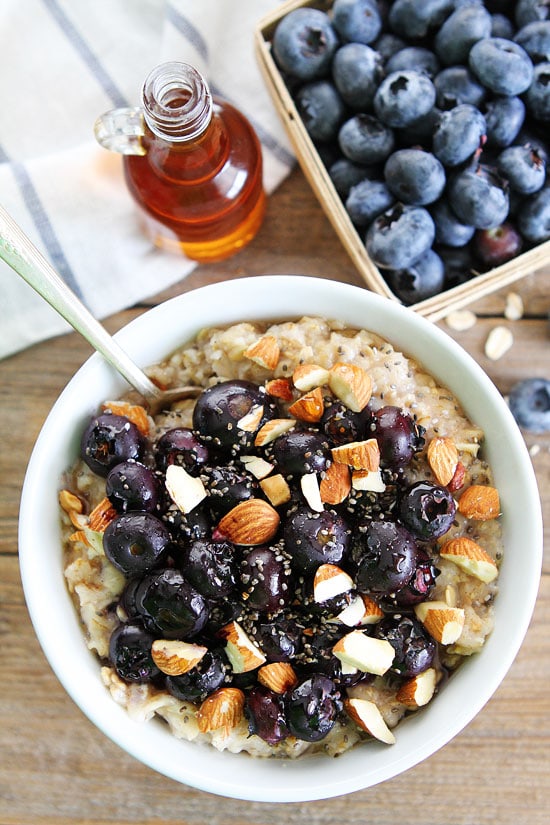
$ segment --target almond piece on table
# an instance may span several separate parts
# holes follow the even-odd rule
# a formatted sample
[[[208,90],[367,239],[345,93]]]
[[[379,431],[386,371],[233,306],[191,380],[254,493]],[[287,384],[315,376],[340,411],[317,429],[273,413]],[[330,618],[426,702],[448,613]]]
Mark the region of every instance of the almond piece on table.
[[[243,716],[245,700],[244,694],[239,688],[225,687],[214,692],[203,701],[196,714],[197,726],[201,733],[222,729],[227,737],[232,728],[237,726]]]
[[[241,502],[224,515],[218,525],[218,531],[230,541],[235,544],[256,546],[271,540],[277,532],[280,522],[280,517],[276,510],[267,502],[262,499],[252,498]]]
[[[459,638],[463,630],[465,619],[465,612],[462,608],[450,607],[443,601],[426,601],[415,606],[414,610],[418,619],[434,639],[444,645],[454,644]]]
[[[349,717],[364,731],[368,733],[375,738],[387,744],[394,744],[396,740],[394,734],[387,726],[376,704],[368,700],[357,698],[349,698],[344,701],[344,707]]]
[[[336,565],[328,563],[319,566],[315,572],[313,584],[314,602],[321,603],[351,590],[354,586],[353,579],[346,572]]]
[[[316,512],[322,512],[324,509],[324,505],[321,498],[318,479],[316,473],[308,473],[301,476],[300,483],[302,493],[308,504],[311,509]]]
[[[151,655],[159,670],[168,675],[181,675],[187,672],[197,665],[208,651],[207,647],[178,640],[172,640],[160,639],[154,641],[151,650]]]
[[[256,435],[254,442],[255,446],[264,446],[270,443],[283,434],[296,426],[296,420],[289,418],[278,418],[267,421],[260,429]]]
[[[280,473],[275,475],[266,477],[260,481],[260,486],[263,491],[273,506],[276,507],[291,500],[291,493],[290,488],[285,478]]]
[[[372,394],[372,382],[367,372],[357,365],[339,362],[333,366],[329,372],[329,386],[335,396],[354,412],[361,412],[369,402]]]
[[[497,577],[498,571],[497,565],[490,555],[478,544],[468,537],[463,536],[447,540],[439,551],[442,558],[449,560],[466,572],[485,583],[489,583]]]
[[[315,364],[300,364],[295,369],[292,376],[292,380],[296,388],[303,392],[307,392],[317,387],[321,387],[328,384],[329,376],[329,370]]]
[[[331,505],[336,505],[342,503],[348,496],[351,490],[351,481],[349,467],[345,464],[333,462],[324,473],[321,479],[320,486],[320,494],[322,502]]]
[[[172,464],[167,467],[166,471],[165,484],[168,494],[179,510],[185,514],[190,512],[208,495],[200,478],[191,476],[181,465]]]
[[[430,442],[428,446],[427,455],[428,462],[437,481],[441,486],[446,486],[450,483],[454,476],[458,462],[458,451],[453,439],[446,437],[435,437]]]
[[[254,643],[246,633],[241,625],[236,621],[232,621],[219,630],[218,635],[226,641],[225,651],[228,658],[235,673],[242,673],[250,671],[264,664],[266,660],[265,656],[258,646]]]
[[[405,682],[400,688],[396,696],[397,701],[401,702],[411,708],[416,708],[426,705],[432,698],[435,691],[437,680],[437,674],[435,668],[429,668]]]
[[[279,360],[280,352],[280,348],[277,339],[271,335],[263,336],[245,350],[243,355],[260,366],[271,371],[275,369]]]
[[[486,485],[471,485],[461,494],[458,504],[458,509],[461,514],[468,518],[476,520],[488,520],[496,518],[500,515],[500,504],[498,490],[492,486]]]
[[[290,690],[298,683],[298,679],[294,670],[291,664],[286,662],[274,662],[264,665],[259,668],[257,676],[258,682],[274,692],[278,694],[282,694]]]
[[[382,675],[390,668],[396,652],[393,647],[388,641],[368,636],[360,630],[354,630],[342,637],[332,648],[332,652],[340,661],[357,668],[361,671],[378,675]]]
[[[317,387],[299,398],[295,402],[289,406],[288,411],[293,417],[303,421],[314,423],[320,421],[323,415],[324,409],[324,402],[321,388]]]
[[[286,378],[276,378],[266,382],[265,387],[266,393],[283,401],[289,402],[293,400],[293,392],[290,379]]]
[[[118,516],[118,512],[112,505],[109,499],[106,497],[101,500],[91,512],[89,516],[89,521],[87,526],[92,530],[96,532],[104,532],[107,526]]]
[[[134,424],[143,435],[148,436],[150,429],[150,422],[147,412],[143,406],[139,405],[135,405],[122,401],[107,401],[102,404],[103,411],[108,410],[114,414],[126,417]]]
[[[380,452],[378,443],[375,437],[367,440],[351,442],[332,448],[331,452],[333,460],[336,462],[346,464],[356,470],[365,470],[374,472],[379,469],[380,461]]]

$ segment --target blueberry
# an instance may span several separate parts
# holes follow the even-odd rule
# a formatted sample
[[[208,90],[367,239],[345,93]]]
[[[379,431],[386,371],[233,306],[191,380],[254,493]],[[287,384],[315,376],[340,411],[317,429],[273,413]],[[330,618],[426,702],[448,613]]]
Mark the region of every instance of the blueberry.
[[[310,742],[316,742],[324,738],[334,726],[338,715],[342,707],[341,696],[335,683],[328,677],[322,674],[314,674],[297,685],[285,698],[286,716],[289,729],[292,734],[299,739]]]
[[[257,685],[246,694],[245,715],[248,721],[249,734],[258,736],[270,745],[275,745],[287,738],[289,733],[286,720],[283,697],[261,685]]]
[[[353,441],[360,441],[366,439],[371,415],[368,405],[359,413],[354,412],[340,401],[336,401],[326,406],[320,422],[321,428],[328,438],[332,446],[338,446]]]
[[[158,440],[155,445],[156,464],[164,472],[171,463],[182,466],[192,475],[197,475],[201,468],[207,463],[209,456],[207,448],[190,428],[178,427],[166,431]]]
[[[397,150],[388,159],[384,168],[384,175],[388,188],[394,195],[396,199],[406,204],[421,206],[434,202],[440,197],[445,187],[446,180],[444,168],[441,163],[432,153],[413,148]]]
[[[453,0],[395,0],[390,9],[388,20],[391,29],[400,36],[413,40],[425,37],[429,32],[439,26],[451,12],[453,8]]]
[[[356,164],[346,158],[340,158],[328,167],[329,176],[337,192],[344,201],[350,192],[351,188],[365,179],[369,174],[369,168],[362,165]]]
[[[407,126],[429,112],[435,103],[436,93],[433,83],[425,74],[419,71],[409,70],[390,73],[380,84],[374,98],[374,109],[377,116],[383,123],[389,126],[401,128]]]
[[[498,13],[491,14],[491,37],[499,37],[513,40],[515,32],[515,28],[511,20],[504,14]]]
[[[106,480],[106,494],[112,504],[118,512],[126,512],[130,510],[139,510],[152,512],[157,508],[159,492],[159,485],[156,477],[151,470],[139,462],[133,461],[127,461],[116,465],[110,470]]]
[[[525,117],[525,105],[519,97],[496,96],[486,103],[484,109],[487,132],[487,146],[505,147],[510,145],[516,138],[522,127]]]
[[[497,164],[499,171],[508,181],[512,189],[522,194],[532,194],[540,190],[544,184],[546,176],[546,170],[544,161],[537,152],[528,144],[521,146],[512,146],[505,149],[498,157]]]
[[[328,443],[320,434],[313,432],[294,430],[277,437],[273,445],[273,457],[280,471],[286,474],[300,474],[326,471],[331,462],[331,454]]]
[[[474,238],[473,247],[476,255],[484,265],[491,267],[498,266],[515,257],[520,253],[522,245],[522,238],[511,223],[507,222],[497,227],[483,230],[477,230]]]
[[[424,47],[418,46],[409,46],[400,50],[390,57],[386,64],[386,72],[389,73],[411,69],[424,72],[428,77],[432,78],[437,74],[440,69],[439,61],[434,52]]]
[[[519,30],[514,38],[515,42],[522,46],[529,55],[533,63],[546,62],[550,61],[550,19],[548,20],[542,20],[529,23]]]
[[[468,243],[473,237],[475,230],[473,226],[467,225],[461,222],[455,214],[446,198],[442,198],[431,207],[430,212],[435,224],[435,238],[436,242],[452,247],[461,247]]]
[[[346,209],[353,223],[359,227],[366,227],[379,215],[391,207],[396,199],[383,181],[366,179],[351,188],[345,203]]]
[[[532,82],[525,95],[525,100],[527,108],[531,115],[537,119],[544,122],[550,121],[550,62],[544,62],[536,65],[534,69],[533,78]]]
[[[166,676],[165,685],[170,694],[180,700],[195,703],[202,702],[209,695],[219,688],[223,686],[228,668],[228,664],[224,654],[221,650],[209,650],[192,669],[179,676]]]
[[[147,574],[142,580],[136,590],[135,603],[140,616],[148,629],[161,634],[166,639],[191,637],[197,635],[205,626],[209,617],[209,609],[205,598],[194,588],[189,583],[177,569],[167,568]]]
[[[444,286],[445,274],[443,261],[437,253],[430,248],[419,260],[405,269],[394,271],[389,271],[386,276],[391,289],[404,304],[409,305],[425,300],[440,293]]]
[[[303,571],[313,571],[320,565],[325,563],[340,564],[347,554],[349,545],[350,533],[348,526],[344,519],[334,511],[325,510],[320,513],[313,512],[303,505],[289,515],[284,525],[283,532],[286,549],[291,554],[293,564],[296,569]]]
[[[116,568],[127,576],[144,573],[150,570],[160,562],[166,555],[171,539],[170,533],[163,522],[155,516],[147,512],[129,512],[119,516],[109,523],[103,534],[103,545],[106,556]]]
[[[223,599],[229,596],[233,591],[237,583],[237,564],[235,556],[235,548],[229,543],[221,541],[198,540],[183,549],[181,553],[180,561],[182,569],[186,578],[202,595],[214,600]]]
[[[351,41],[363,44],[370,44],[379,36],[382,26],[382,21],[375,0],[335,0],[332,7],[332,22],[335,29],[342,41]]]
[[[258,641],[263,652],[266,656],[268,662],[291,661],[293,657],[301,651],[301,640],[302,630],[295,620],[277,617],[273,621],[261,622],[257,625],[258,635]]]
[[[442,62],[447,66],[466,63],[471,47],[479,40],[490,36],[492,24],[491,16],[484,6],[476,4],[477,5],[466,5],[456,9],[445,21],[435,36],[435,51]]]
[[[394,136],[392,130],[371,114],[358,114],[346,121],[339,130],[338,141],[343,154],[353,162],[365,165],[378,163],[385,160],[394,149]]]
[[[550,430],[550,380],[543,378],[529,378],[516,383],[511,389],[509,397],[509,404],[511,411],[520,427],[535,433],[542,433]]]
[[[376,90],[383,76],[383,71],[381,58],[374,49],[361,43],[348,43],[337,50],[332,65],[332,75],[334,83],[344,102],[357,111],[364,112],[371,107]]]
[[[81,457],[94,473],[105,478],[112,468],[123,461],[131,460],[140,461],[144,450],[144,441],[137,427],[125,417],[108,413],[105,413],[92,418],[82,435],[80,449]]]
[[[423,256],[432,245],[435,237],[435,225],[428,211],[422,207],[409,206],[398,204],[395,207],[383,213],[371,224],[366,237],[366,247],[369,254],[374,263],[382,268],[397,269],[406,268]]]
[[[428,540],[438,538],[445,534],[451,527],[456,513],[456,505],[450,492],[445,487],[426,481],[414,482],[400,494],[398,506],[399,519],[409,531],[422,540]]]
[[[510,96],[515,96],[527,91],[533,79],[533,64],[527,52],[515,42],[507,39],[490,37],[479,41],[473,46],[469,54],[468,63],[470,68],[481,82],[494,93]]]
[[[377,440],[380,452],[381,467],[396,470],[401,469],[410,463],[416,452],[423,447],[424,443],[421,430],[417,426],[413,416],[396,406],[386,405],[373,412],[370,428],[371,433]]]
[[[376,627],[375,634],[377,638],[386,640],[394,647],[395,655],[391,667],[391,671],[405,678],[411,678],[426,670],[433,662],[436,652],[436,643],[416,618],[396,616],[384,620]]]
[[[221,466],[208,468],[203,475],[208,496],[208,505],[216,521],[219,518],[241,502],[257,497],[259,486],[257,480],[240,466],[236,466],[234,462],[230,462]]]
[[[383,32],[373,45],[373,47],[381,57],[383,61],[389,60],[393,54],[394,54],[407,46],[406,42],[391,32]]]
[[[282,18],[274,32],[272,43],[273,53],[276,61],[283,71],[302,80],[311,80],[327,74],[329,70],[331,61],[339,41],[327,14],[317,9],[299,8],[290,12]]]
[[[296,105],[301,118],[306,129],[313,141],[328,142],[335,139],[345,115],[345,107],[341,97],[334,85],[326,80],[316,80],[305,84],[298,90],[295,96]]]
[[[109,645],[109,658],[120,678],[126,681],[134,683],[145,683],[149,681],[160,673],[152,658],[151,649],[154,640],[154,636],[145,630],[138,624],[122,624],[115,629],[111,635]]]
[[[275,549],[267,547],[254,547],[247,552],[242,561],[240,571],[242,593],[248,607],[260,613],[267,613],[274,614],[280,612],[292,599],[295,591],[291,585],[290,570],[281,554]]]
[[[475,276],[477,267],[469,244],[461,247],[439,246],[438,251],[443,261],[445,272],[445,287],[450,288],[465,283]]]
[[[509,199],[504,183],[492,169],[482,164],[478,164],[463,171],[451,178],[449,185],[449,198],[453,209],[462,222],[480,229],[485,229],[500,225],[507,219],[509,207]]]
[[[526,239],[532,243],[537,244],[550,240],[550,188],[545,188],[534,195],[529,197],[524,203],[517,219],[519,229],[521,233]]]
[[[396,138],[399,145],[404,148],[410,147],[417,148],[421,146],[428,148],[431,146],[433,133],[437,123],[442,113],[437,106],[433,106],[428,113],[422,116],[406,127],[402,129],[395,129]]]
[[[443,110],[451,109],[460,104],[468,104],[480,108],[487,95],[485,88],[480,84],[466,67],[457,65],[444,69],[436,75],[433,82],[436,90],[436,96],[437,106]]]
[[[416,568],[417,554],[417,546],[414,538],[403,526],[391,521],[371,521],[359,529],[355,536],[352,552],[352,559],[356,568],[355,580],[358,589],[363,592],[373,593],[377,596],[387,596],[402,588],[410,581]]]
[[[548,4],[548,0],[518,0],[515,10],[515,20],[519,29],[531,22],[550,19],[550,8]]]
[[[485,118],[477,108],[469,104],[460,104],[448,111],[442,113],[436,125],[433,136],[433,151],[436,157],[446,166],[455,166],[467,160],[482,144],[486,129]]]

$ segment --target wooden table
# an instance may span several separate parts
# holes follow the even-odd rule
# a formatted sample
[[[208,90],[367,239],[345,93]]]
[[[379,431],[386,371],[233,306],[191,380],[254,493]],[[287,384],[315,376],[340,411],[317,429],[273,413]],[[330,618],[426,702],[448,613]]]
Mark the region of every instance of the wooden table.
[[[425,825],[542,825],[550,819],[550,435],[525,434],[538,478],[546,519],[546,558],[539,599],[528,636],[507,678],[479,716],[451,743],[422,764],[391,781],[368,790],[328,801],[284,806],[226,800],[182,786],[159,775],[129,757],[94,728],[64,692],[51,671],[38,645],[25,607],[17,563],[18,505],[25,467],[35,439],[54,400],[91,350],[75,333],[37,345],[0,363],[1,411],[0,430],[0,825],[83,825],[87,823],[173,823],[227,825],[279,823],[283,817],[292,823],[400,825],[413,822]],[[199,267],[190,277],[153,300],[108,318],[106,326],[112,333],[156,302],[211,282],[268,273],[308,274],[363,285],[298,169],[269,200],[268,215],[260,234],[249,248],[226,263]],[[512,287],[524,297],[525,315],[520,321],[502,321],[508,288],[471,306],[478,316],[477,324],[465,333],[451,333],[479,362],[504,394],[522,377],[550,374],[549,296],[550,271],[550,267]],[[484,356],[483,346],[490,329],[503,322],[513,330],[515,344],[502,359],[492,363]]]

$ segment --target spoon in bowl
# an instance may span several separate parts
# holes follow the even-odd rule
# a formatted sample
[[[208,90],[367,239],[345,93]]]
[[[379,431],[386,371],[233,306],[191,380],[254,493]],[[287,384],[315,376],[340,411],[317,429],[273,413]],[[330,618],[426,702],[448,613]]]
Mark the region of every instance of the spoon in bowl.
[[[141,396],[151,415],[169,407],[175,401],[197,396],[201,391],[201,387],[189,386],[160,390],[84,306],[9,214],[0,205],[0,257],[39,294],[114,367]]]

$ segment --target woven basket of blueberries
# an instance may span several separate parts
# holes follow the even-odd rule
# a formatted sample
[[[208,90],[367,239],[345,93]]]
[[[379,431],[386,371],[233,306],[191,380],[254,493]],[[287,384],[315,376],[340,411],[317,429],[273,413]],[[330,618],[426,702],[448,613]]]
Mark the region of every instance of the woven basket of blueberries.
[[[257,54],[269,88],[307,178],[356,266],[371,289],[394,299],[435,320],[452,310],[537,270],[548,261],[550,250],[550,190],[546,170],[550,148],[550,0],[341,0],[310,2],[291,0],[260,22],[256,34]]]

